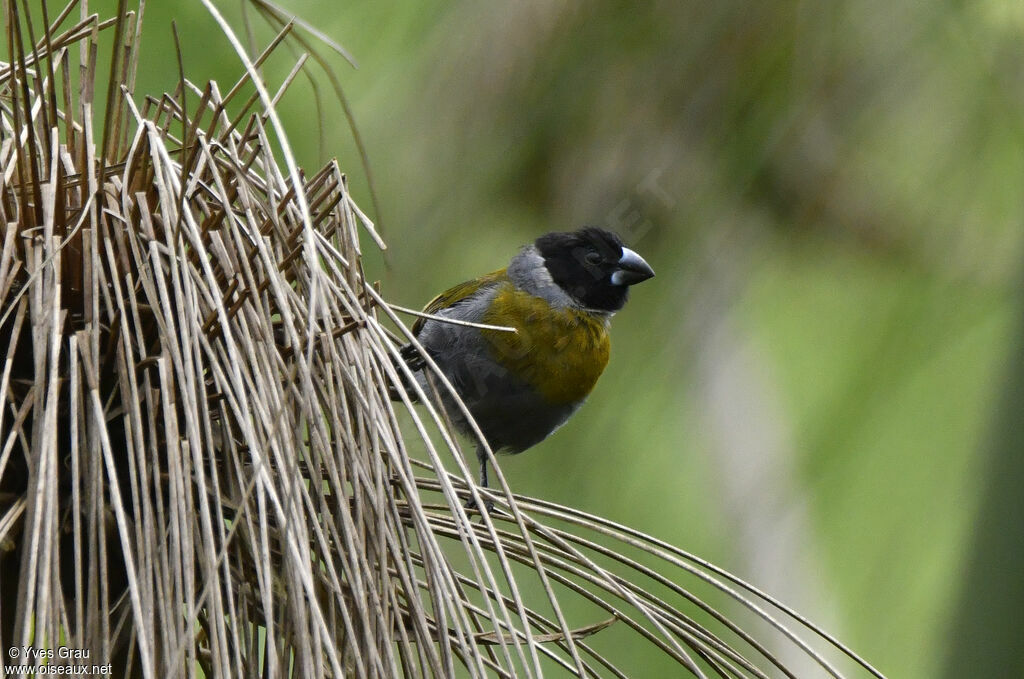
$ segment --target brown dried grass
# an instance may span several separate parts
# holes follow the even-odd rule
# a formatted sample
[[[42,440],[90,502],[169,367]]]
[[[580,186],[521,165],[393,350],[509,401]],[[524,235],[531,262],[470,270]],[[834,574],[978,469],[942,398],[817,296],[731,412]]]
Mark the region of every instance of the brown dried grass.
[[[405,327],[360,269],[360,235],[384,246],[373,225],[352,200],[335,161],[309,176],[296,166],[273,106],[305,63],[305,54],[272,94],[257,69],[283,40],[295,40],[322,64],[327,63],[276,7],[252,3],[280,33],[252,64],[212,5],[203,0],[239,52],[245,73],[226,93],[213,81],[199,87],[183,77],[176,92],[158,97],[136,95],[133,84],[142,6],[103,19],[75,1],[34,29],[24,3],[3,2],[8,54],[0,69],[0,625],[0,646],[65,646],[91,650],[91,662],[112,663],[118,676],[537,676],[556,667],[575,676],[627,676],[616,665],[616,647],[627,637],[696,676],[794,676],[772,649],[788,644],[835,677],[840,673],[811,642],[855,656],[782,605],[700,558],[598,517],[508,493],[492,493],[498,510],[473,524],[462,505],[470,494],[483,504],[453,434],[422,394],[405,393],[395,371],[403,368],[383,318]],[[395,383],[412,423],[413,435],[403,434],[388,390]],[[112,57],[105,91],[97,91],[96,63],[103,50]],[[610,624],[620,631],[616,645],[601,644],[599,632]],[[96,96],[106,97],[102,121],[94,119]]]

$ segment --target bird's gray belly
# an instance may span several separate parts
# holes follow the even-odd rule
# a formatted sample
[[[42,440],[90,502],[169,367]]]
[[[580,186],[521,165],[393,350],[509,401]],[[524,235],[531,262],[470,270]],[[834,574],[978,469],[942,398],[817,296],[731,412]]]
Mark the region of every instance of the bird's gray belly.
[[[579,408],[583,401],[554,405],[547,402],[527,383],[513,375],[492,359],[487,344],[478,329],[430,320],[425,324],[418,338],[452,384],[472,415],[493,450],[518,453],[538,443],[560,426]],[[441,314],[454,316],[463,320],[480,321],[493,296],[492,291],[456,308],[444,310]],[[466,434],[472,435],[472,429],[444,386],[436,384],[442,403],[453,424]],[[417,374],[428,395],[433,393],[426,381],[426,370]]]
[[[537,444],[565,422],[578,408],[582,402],[554,405],[546,401],[530,386],[490,359],[486,351],[438,352],[433,357],[467,407],[492,449],[516,454]],[[437,389],[448,416],[461,431],[471,435],[472,431],[461,410],[444,387],[438,383]],[[421,372],[420,379],[428,394],[432,392]]]
[[[554,406],[545,402],[533,390],[510,377],[500,382],[492,382],[483,389],[460,390],[460,396],[493,450],[514,453],[521,452],[539,443],[567,420],[577,408],[578,404]],[[443,400],[447,411],[456,425],[468,435],[472,432],[465,418],[458,409],[453,399],[448,395]]]

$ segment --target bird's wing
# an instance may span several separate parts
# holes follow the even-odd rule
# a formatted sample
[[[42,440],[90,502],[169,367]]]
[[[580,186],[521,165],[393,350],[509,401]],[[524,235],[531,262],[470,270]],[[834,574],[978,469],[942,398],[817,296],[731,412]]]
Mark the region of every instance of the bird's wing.
[[[423,313],[434,314],[452,307],[461,301],[468,298],[480,290],[506,279],[506,269],[501,269],[468,281],[462,282],[443,292],[431,300],[423,309]],[[418,336],[427,319],[419,316],[412,327],[413,334]]]

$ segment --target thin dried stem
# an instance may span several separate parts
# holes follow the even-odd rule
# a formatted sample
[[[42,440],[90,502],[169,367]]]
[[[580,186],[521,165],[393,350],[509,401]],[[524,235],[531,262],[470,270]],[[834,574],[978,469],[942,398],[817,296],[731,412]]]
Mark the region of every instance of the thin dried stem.
[[[142,4],[130,12],[122,0],[114,17],[98,17],[73,1],[37,30],[17,3],[3,3],[9,62],[0,64],[0,589],[0,647],[40,645],[60,638],[118,676],[533,677],[554,671],[573,675],[624,677],[622,643],[638,644],[694,676],[793,676],[774,651],[781,643],[794,646],[834,677],[844,654],[859,672],[882,676],[853,653],[788,608],[711,564],[640,533],[574,510],[512,495],[498,469],[499,490],[478,489],[447,417],[412,376],[390,323],[405,341],[416,342],[396,312],[423,315],[391,304],[364,277],[359,239],[384,247],[382,237],[353,200],[336,161],[309,175],[297,167],[275,107],[309,63],[328,64],[292,26],[323,37],[264,1],[255,4],[277,32],[253,60],[209,1],[202,0],[239,55],[239,80],[227,88],[188,81],[179,51],[177,91],[159,97],[134,95]],[[266,82],[260,72],[291,39],[310,53],[283,64],[281,82]],[[101,49],[110,56],[103,120],[94,120],[95,73]],[[485,496],[497,504],[478,524],[463,503],[470,496],[481,507]],[[437,389],[452,387],[427,356]],[[749,631],[766,621],[777,639]],[[43,661],[0,654],[0,663]]]

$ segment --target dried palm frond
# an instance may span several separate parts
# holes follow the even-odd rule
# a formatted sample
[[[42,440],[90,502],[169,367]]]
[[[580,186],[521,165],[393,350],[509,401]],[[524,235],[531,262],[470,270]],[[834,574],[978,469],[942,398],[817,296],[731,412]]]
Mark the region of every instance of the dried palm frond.
[[[616,651],[629,641],[697,676],[794,676],[780,643],[805,654],[827,674],[839,676],[832,653],[850,657],[861,670],[881,676],[844,647],[768,596],[692,555],[603,519],[508,493],[491,493],[497,507],[475,524],[463,506],[470,494],[483,505],[446,420],[407,376],[385,319],[405,328],[361,269],[360,234],[384,246],[372,223],[354,203],[336,161],[309,175],[296,166],[274,108],[306,58],[272,92],[257,71],[295,26],[269,3],[256,5],[281,32],[251,63],[214,7],[204,1],[239,53],[244,75],[225,92],[213,81],[200,86],[184,78],[171,95],[139,97],[133,87],[142,9],[102,19],[74,1],[36,27],[23,5],[4,2],[7,58],[0,66],[0,612],[0,647],[88,649],[91,663],[112,663],[114,676],[304,677],[533,676],[560,669],[577,676],[627,676]],[[414,433],[404,434],[389,394],[396,389]],[[0,664],[36,664],[38,656],[1,654]],[[95,69],[104,50],[113,64],[104,86]]]

